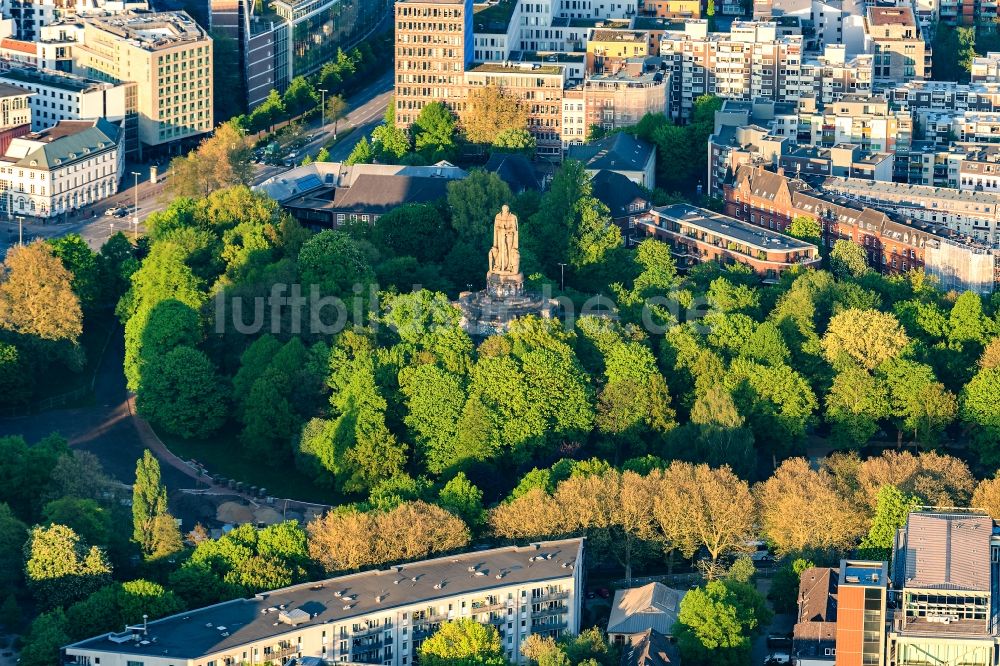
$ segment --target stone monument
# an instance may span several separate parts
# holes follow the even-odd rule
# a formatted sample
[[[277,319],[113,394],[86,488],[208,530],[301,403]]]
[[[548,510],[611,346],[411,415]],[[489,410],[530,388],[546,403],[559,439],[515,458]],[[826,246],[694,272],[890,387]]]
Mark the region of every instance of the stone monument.
[[[520,270],[519,233],[518,219],[505,204],[494,219],[493,244],[488,254],[487,288],[482,291],[461,293],[457,304],[463,313],[463,326],[471,335],[483,337],[506,331],[511,321],[519,317],[534,315],[550,318],[554,309],[554,301],[524,290],[524,276]]]

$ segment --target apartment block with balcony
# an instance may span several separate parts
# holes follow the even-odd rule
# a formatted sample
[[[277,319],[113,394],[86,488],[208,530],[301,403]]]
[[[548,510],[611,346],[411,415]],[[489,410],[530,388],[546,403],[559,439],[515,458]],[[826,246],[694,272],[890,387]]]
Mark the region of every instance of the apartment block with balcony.
[[[652,209],[649,215],[636,220],[636,236],[646,235],[657,238],[669,244],[681,270],[712,260],[722,264],[740,263],[747,266],[767,282],[777,280],[783,272],[796,267],[818,266],[820,259],[817,247],[793,237],[767,230],[734,218],[687,204],[677,204]]]
[[[583,539],[570,539],[454,555],[293,586],[190,611],[77,642],[63,648],[65,664],[75,666],[169,666],[191,666],[280,663],[310,657],[326,661],[402,666],[414,663],[421,644],[446,621],[464,618],[496,626],[508,660],[522,664],[521,643],[531,634],[553,637],[580,632],[583,573]]]

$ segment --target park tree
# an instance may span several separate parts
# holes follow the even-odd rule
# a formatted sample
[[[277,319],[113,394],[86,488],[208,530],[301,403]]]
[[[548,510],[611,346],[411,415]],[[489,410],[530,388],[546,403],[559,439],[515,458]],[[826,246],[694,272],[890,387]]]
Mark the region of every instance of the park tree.
[[[522,492],[517,497],[496,506],[489,513],[489,520],[492,533],[502,538],[511,539],[544,538],[566,534],[568,519],[564,516],[561,505],[542,488],[535,487]]]
[[[507,663],[499,634],[493,625],[484,625],[466,617],[456,620],[443,623],[437,632],[424,641],[420,648],[420,662],[426,666],[503,666]]]
[[[400,206],[381,216],[374,223],[371,237],[373,241],[386,255],[411,256],[421,263],[440,262],[452,243],[452,231],[447,219],[438,206],[428,203],[413,203]]]
[[[126,324],[127,333],[124,368],[128,386],[136,391],[141,387],[143,374],[150,363],[160,358],[176,347],[183,345],[194,347],[202,341],[201,321],[198,313],[189,305],[175,299],[167,299],[157,303],[149,309],[136,314]],[[141,333],[137,333],[135,329],[141,329]]]
[[[962,390],[960,397],[960,416],[963,423],[974,434],[978,453],[987,464],[1000,463],[1000,449],[996,446],[1000,438],[1000,367],[981,369]]]
[[[996,336],[986,345],[978,363],[981,370],[988,370],[1000,367],[1000,335]]]
[[[449,182],[447,200],[451,215],[451,223],[457,237],[455,244],[445,260],[445,273],[456,285],[478,284],[483,281],[482,272],[473,261],[482,262],[492,244],[493,219],[503,205],[511,205],[515,199],[508,185],[494,173],[476,169],[467,178]]]
[[[964,291],[957,297],[949,315],[948,328],[948,342],[960,344],[972,343],[975,349],[989,341],[994,333],[992,323],[983,311],[982,297],[972,291]]]
[[[985,510],[988,514],[996,520],[996,516],[1000,516],[1000,475],[995,475],[993,478],[985,479],[978,483],[973,493],[970,507]]]
[[[334,138],[336,141],[337,133],[337,128],[340,120],[344,118],[348,111],[348,105],[342,94],[332,95],[327,101],[326,106],[325,115],[327,122],[332,122],[334,126]]]
[[[79,535],[84,542],[94,544],[108,544],[111,528],[111,516],[107,509],[92,499],[82,499],[78,497],[66,496],[51,500],[43,507],[42,514],[46,525],[60,524],[69,527]]]
[[[26,666],[49,666],[60,662],[60,649],[72,641],[66,630],[66,619],[62,607],[43,613],[36,617],[23,641],[24,646],[19,655],[19,664]]]
[[[214,366],[204,353],[190,346],[180,345],[149,364],[148,379],[144,381],[136,401],[139,415],[170,433],[186,438],[198,438],[207,436],[222,426],[226,416],[226,392]]]
[[[485,513],[482,500],[483,492],[468,480],[464,472],[459,472],[442,487],[439,493],[437,502],[439,506],[462,519],[469,527],[476,527],[483,522]]]
[[[0,328],[45,340],[68,340],[75,343],[82,331],[82,313],[79,298],[72,288],[73,275],[69,272],[48,244],[38,241],[28,245],[9,248],[0,273]]]
[[[958,409],[957,399],[936,378],[930,366],[899,358],[888,361],[885,367],[886,382],[888,386],[893,415],[899,426],[899,439],[901,440],[903,431],[912,431],[914,440],[928,446],[935,444],[939,439],[943,430],[956,416]]]
[[[290,115],[295,116],[299,115],[317,105],[319,101],[319,96],[314,88],[304,76],[297,76],[292,79],[284,93],[282,99],[283,105]]]
[[[103,551],[96,546],[87,546],[71,528],[58,524],[47,527],[34,526],[24,547],[26,579],[40,607],[49,609],[64,605],[83,598],[107,583],[112,570]]]
[[[353,287],[357,284],[364,285],[371,284],[373,277],[372,270],[367,258],[359,246],[347,232],[336,230],[325,230],[313,236],[303,245],[298,258],[299,275],[303,285],[318,289],[321,294],[346,298],[353,293]]]
[[[166,489],[161,480],[159,462],[147,448],[136,464],[136,477],[133,487],[132,511],[133,515],[133,541],[137,543],[147,559],[156,559],[170,555],[181,549],[181,540],[179,530],[168,510]]]
[[[99,255],[92,251],[87,244],[79,234],[68,234],[63,236],[45,241],[51,246],[54,255],[60,259],[64,266],[72,274],[71,287],[79,299],[82,309],[87,310],[99,303],[103,294],[101,266],[99,260]]]
[[[878,430],[880,421],[890,415],[891,411],[888,388],[883,381],[858,365],[852,363],[846,365],[834,378],[826,398],[826,419],[832,426],[834,439],[843,446],[862,447]]]
[[[850,240],[838,239],[835,243],[830,255],[830,263],[832,272],[839,278],[859,278],[869,273],[869,269],[864,248]]]
[[[944,507],[967,506],[975,486],[975,480],[967,464],[958,458],[932,451],[921,452],[916,455],[907,451],[886,450],[881,455],[868,458],[859,464],[854,481],[860,495],[860,503],[872,510],[876,507],[879,490],[886,485],[892,485],[905,494],[919,496],[923,504]]]
[[[909,513],[920,505],[920,498],[905,494],[892,485],[885,485],[879,491],[875,511],[869,531],[862,539],[859,546],[860,557],[871,560],[888,560],[891,552],[898,529],[905,526]]]
[[[47,500],[52,498],[56,486],[53,482],[52,473],[61,457],[69,456],[69,449],[65,439],[54,434],[30,444],[18,436],[0,437],[0,502],[8,504],[16,516],[30,522],[36,522],[40,515],[41,508]],[[32,492],[24,492],[25,488],[30,488]]]
[[[689,591],[681,602],[678,618],[674,631],[683,661],[694,666],[737,666],[748,662],[751,637],[761,631],[770,621],[771,616],[764,601],[754,589],[746,584],[729,581],[712,581],[705,586]]]
[[[452,157],[457,147],[455,142],[456,130],[456,120],[453,114],[442,102],[432,101],[424,106],[410,129],[414,139],[415,150],[427,161],[432,163]]]
[[[507,130],[526,130],[528,122],[527,111],[521,101],[500,87],[491,85],[476,88],[470,91],[460,118],[460,125],[467,141],[476,144],[488,144],[493,142],[497,136]]]
[[[873,310],[847,310],[833,316],[822,340],[823,352],[828,361],[836,366],[852,360],[870,371],[888,360],[896,357],[909,342],[908,337],[896,318],[891,314]]]
[[[768,596],[771,601],[776,613],[797,613],[801,578],[804,573],[815,566],[812,561],[801,557],[796,558],[787,558],[774,574]]]
[[[19,587],[22,580],[23,548],[28,536],[27,525],[16,517],[7,503],[0,503],[0,588],[12,592]]]
[[[760,524],[762,531],[780,554],[805,551],[811,549],[843,549],[851,547],[864,530],[863,519],[849,502],[838,493],[831,476],[826,470],[813,470],[805,458],[791,458],[783,462],[770,478],[754,487],[760,509]]]
[[[124,626],[141,624],[145,618],[155,620],[184,610],[184,603],[179,597],[159,584],[140,579],[106,586],[66,609],[65,629],[70,636],[76,639],[118,630]]]
[[[219,125],[212,136],[203,139],[197,148],[186,155],[174,158],[169,166],[171,175],[167,187],[173,197],[192,197],[207,196],[211,193],[237,184],[250,185],[253,173],[250,157],[252,145],[239,126],[231,121]],[[271,94],[281,103],[275,90]],[[270,109],[269,102],[265,102],[265,107]],[[259,108],[253,113],[258,114]]]

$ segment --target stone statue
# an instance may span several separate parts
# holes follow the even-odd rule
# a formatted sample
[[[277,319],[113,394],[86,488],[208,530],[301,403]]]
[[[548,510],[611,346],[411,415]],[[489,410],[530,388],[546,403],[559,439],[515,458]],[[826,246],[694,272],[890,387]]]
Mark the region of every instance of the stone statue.
[[[495,216],[494,225],[493,245],[489,253],[489,274],[500,276],[514,276],[519,274],[519,255],[518,222],[517,217],[511,213],[507,205],[503,205],[501,212]]]

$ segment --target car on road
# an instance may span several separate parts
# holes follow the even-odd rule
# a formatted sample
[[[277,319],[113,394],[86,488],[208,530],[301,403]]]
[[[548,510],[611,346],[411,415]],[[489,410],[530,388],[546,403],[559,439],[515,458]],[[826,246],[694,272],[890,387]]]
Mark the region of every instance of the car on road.
[[[786,652],[771,652],[767,657],[765,661],[765,666],[784,666],[791,663],[790,653]]]
[[[105,216],[116,216],[117,218],[119,211],[123,210],[123,206],[119,205],[115,205],[105,210]]]
[[[125,207],[120,207],[112,214],[116,218],[123,218],[129,215],[129,208]]]

